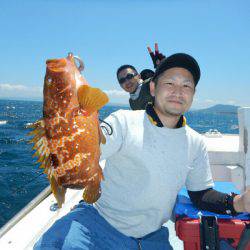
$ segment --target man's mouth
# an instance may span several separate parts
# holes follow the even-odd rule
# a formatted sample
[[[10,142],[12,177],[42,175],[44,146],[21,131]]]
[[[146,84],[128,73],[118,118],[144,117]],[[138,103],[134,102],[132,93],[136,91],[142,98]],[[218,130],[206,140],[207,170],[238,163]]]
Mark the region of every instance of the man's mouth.
[[[168,102],[173,103],[179,104],[183,104],[183,101],[177,100],[168,100]]]
[[[127,89],[131,89],[133,86],[133,84],[130,84],[126,86]]]

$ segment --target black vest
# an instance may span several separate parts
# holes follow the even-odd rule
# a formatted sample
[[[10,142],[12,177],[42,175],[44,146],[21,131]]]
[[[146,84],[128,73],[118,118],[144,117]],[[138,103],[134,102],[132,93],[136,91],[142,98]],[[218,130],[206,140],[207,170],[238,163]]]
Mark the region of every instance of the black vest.
[[[141,90],[137,99],[133,100],[130,97],[129,102],[130,106],[132,110],[145,110],[147,104],[149,103],[153,103],[154,97],[151,96],[150,91],[150,84],[151,78],[144,80],[143,84],[142,85]]]

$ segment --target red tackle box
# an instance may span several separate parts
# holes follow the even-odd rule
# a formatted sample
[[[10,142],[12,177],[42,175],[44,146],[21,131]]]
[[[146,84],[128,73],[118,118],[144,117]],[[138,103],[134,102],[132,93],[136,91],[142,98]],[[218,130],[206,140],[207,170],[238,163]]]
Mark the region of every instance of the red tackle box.
[[[221,245],[224,244],[228,246],[224,249],[250,250],[250,214],[246,213],[243,213],[236,216],[216,214],[208,211],[200,211],[193,206],[185,189],[182,189],[178,195],[178,196],[175,208],[176,221],[175,226],[177,236],[183,241],[184,247],[185,250],[201,250],[199,249],[219,250]],[[217,182],[215,185],[215,189],[222,192],[228,193],[232,192],[237,193],[239,192],[232,183],[224,182]]]

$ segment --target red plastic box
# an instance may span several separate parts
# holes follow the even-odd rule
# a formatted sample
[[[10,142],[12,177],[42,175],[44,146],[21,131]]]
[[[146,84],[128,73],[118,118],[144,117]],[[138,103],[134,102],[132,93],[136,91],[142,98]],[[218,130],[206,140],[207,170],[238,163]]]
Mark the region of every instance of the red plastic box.
[[[177,236],[183,241],[185,250],[201,250],[200,233],[200,219],[191,219],[186,217],[179,220],[177,219],[175,226]],[[245,229],[247,225],[250,225],[250,221],[239,220],[233,219],[231,220],[219,219],[217,220],[219,240],[225,239],[230,241],[231,246],[237,249],[237,247],[241,238],[242,234]],[[250,242],[245,249],[246,250],[250,250]]]

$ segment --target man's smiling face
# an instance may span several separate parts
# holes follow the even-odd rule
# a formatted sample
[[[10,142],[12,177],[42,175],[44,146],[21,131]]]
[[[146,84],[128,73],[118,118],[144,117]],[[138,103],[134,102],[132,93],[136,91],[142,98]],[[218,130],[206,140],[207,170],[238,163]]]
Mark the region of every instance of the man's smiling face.
[[[127,92],[132,93],[136,90],[139,84],[140,76],[137,72],[130,68],[127,68],[120,71],[117,77],[121,87]]]
[[[151,95],[155,96],[155,101],[154,105],[155,109],[162,114],[178,116],[181,115],[189,109],[192,103],[195,90],[195,86],[193,77],[191,73],[187,70],[183,68],[175,67],[169,69],[164,72],[157,78],[155,83],[151,81]]]

